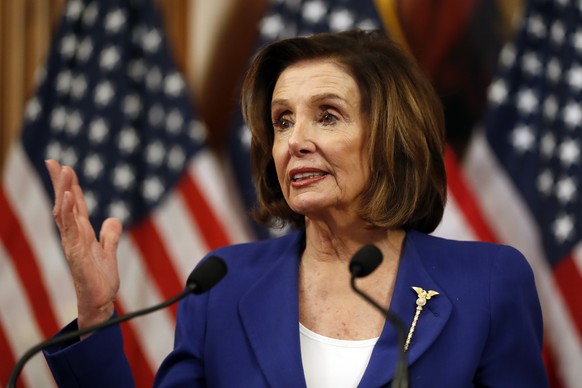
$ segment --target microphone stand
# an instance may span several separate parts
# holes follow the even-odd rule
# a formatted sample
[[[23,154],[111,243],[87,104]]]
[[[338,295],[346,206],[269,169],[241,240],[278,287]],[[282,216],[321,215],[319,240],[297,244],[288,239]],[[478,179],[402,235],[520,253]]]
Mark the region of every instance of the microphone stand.
[[[399,345],[400,349],[399,356],[395,369],[395,373],[391,388],[408,388],[408,371],[405,350],[404,352],[405,338],[405,331],[403,322],[398,316],[383,307],[368,295],[362,291],[356,286],[355,281],[358,276],[358,273],[352,273],[350,283],[353,290],[360,296],[385,316],[395,327],[397,332]]]
[[[223,260],[217,256],[211,256],[194,269],[187,280],[185,289],[177,295],[159,304],[130,313],[78,330],[69,332],[49,339],[36,345],[28,350],[18,361],[12,370],[7,386],[7,388],[15,388],[17,380],[23,367],[30,358],[40,351],[48,347],[77,338],[85,334],[117,324],[159,310],[175,303],[182,299],[189,294],[199,294],[208,291],[227,274],[227,267]]]

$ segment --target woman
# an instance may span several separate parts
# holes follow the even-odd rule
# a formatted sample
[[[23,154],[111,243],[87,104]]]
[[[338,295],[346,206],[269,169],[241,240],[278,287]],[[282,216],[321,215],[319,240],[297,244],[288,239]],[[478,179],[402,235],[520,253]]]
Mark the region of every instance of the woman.
[[[406,352],[412,387],[457,387],[480,386],[542,387],[548,386],[541,357],[542,321],[532,272],[523,256],[512,248],[491,244],[450,241],[428,236],[441,220],[446,196],[443,120],[438,98],[416,65],[380,33],[354,31],[285,40],[269,45],[254,59],[243,85],[243,113],[253,135],[251,157],[258,194],[257,219],[267,223],[294,225],[298,230],[278,239],[221,248],[212,253],[226,260],[230,273],[206,295],[186,297],[179,305],[175,347],[157,373],[156,386],[261,387],[376,387],[391,383],[400,349],[394,327],[350,289],[349,260],[365,244],[375,244],[385,258],[373,273],[357,282],[361,289],[405,321],[410,334]],[[48,165],[56,192],[55,218],[62,234],[63,246],[75,280],[79,307],[78,326],[82,327],[111,318],[119,282],[114,254],[122,231],[118,221],[106,220],[98,244],[87,220],[82,195],[73,171],[49,160]],[[115,327],[45,353],[59,384],[131,385],[131,375],[122,351],[120,329]]]

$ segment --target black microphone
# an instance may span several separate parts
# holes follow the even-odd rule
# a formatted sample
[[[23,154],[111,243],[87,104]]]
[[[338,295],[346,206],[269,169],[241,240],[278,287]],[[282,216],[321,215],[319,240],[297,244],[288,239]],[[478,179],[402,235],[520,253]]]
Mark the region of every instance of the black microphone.
[[[406,357],[404,349],[405,343],[405,329],[402,320],[396,315],[383,307],[368,295],[359,289],[355,283],[356,278],[361,278],[369,275],[379,266],[382,261],[382,252],[374,245],[370,244],[363,247],[355,253],[350,262],[349,267],[351,275],[351,286],[354,291],[370,304],[374,307],[394,325],[397,331],[400,349],[398,362],[395,369],[395,375],[391,387],[394,388],[408,388],[408,371]]]
[[[67,333],[54,337],[42,342],[31,348],[21,357],[12,370],[7,387],[8,388],[14,388],[21,371],[28,360],[38,352],[48,347],[77,338],[83,335],[150,313],[166,307],[182,299],[190,293],[196,294],[200,294],[209,290],[221,280],[227,274],[227,267],[225,262],[219,256],[211,256],[202,262],[192,271],[187,280],[185,289],[179,294],[157,305],[120,316],[114,318],[82,329]]]

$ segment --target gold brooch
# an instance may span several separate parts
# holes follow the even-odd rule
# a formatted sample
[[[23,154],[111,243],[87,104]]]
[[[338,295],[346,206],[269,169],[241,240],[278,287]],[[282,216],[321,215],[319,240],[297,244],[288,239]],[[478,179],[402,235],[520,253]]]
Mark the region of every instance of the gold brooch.
[[[427,291],[419,287],[411,287],[417,293],[418,297],[416,301],[416,312],[407,337],[404,347],[404,351],[407,351],[418,320],[420,314],[423,308],[426,304],[428,300],[429,300],[434,296],[438,295],[439,293],[435,291],[431,290]]]

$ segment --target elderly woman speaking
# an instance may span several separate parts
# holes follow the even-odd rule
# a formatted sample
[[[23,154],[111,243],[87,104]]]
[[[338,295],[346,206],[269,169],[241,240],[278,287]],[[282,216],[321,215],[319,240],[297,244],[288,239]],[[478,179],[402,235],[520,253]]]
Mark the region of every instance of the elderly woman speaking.
[[[295,230],[280,238],[221,248],[208,254],[223,257],[230,273],[207,294],[187,296],[179,305],[174,349],[166,358],[156,376],[155,386],[224,387],[375,387],[390,385],[400,355],[405,352],[412,387],[544,387],[548,385],[541,356],[542,319],[532,272],[525,258],[513,248],[494,244],[451,241],[427,235],[440,223],[446,199],[443,114],[438,97],[415,63],[379,32],[350,31],[287,39],[268,45],[254,58],[242,87],[243,114],[252,132],[251,159],[258,196],[255,217],[271,226],[293,225]],[[72,169],[47,161],[56,194],[54,214],[77,289],[78,317],[65,331],[108,320],[115,314],[113,302],[119,286],[115,252],[122,231],[118,220],[106,220],[98,242],[88,222],[82,193]],[[123,353],[121,331],[117,325],[44,352],[58,384],[65,386],[124,386],[133,385],[130,369]],[[406,325],[407,341],[403,345],[394,324],[351,289],[349,263],[361,246],[376,245],[384,258],[375,271],[358,281],[360,290]]]

